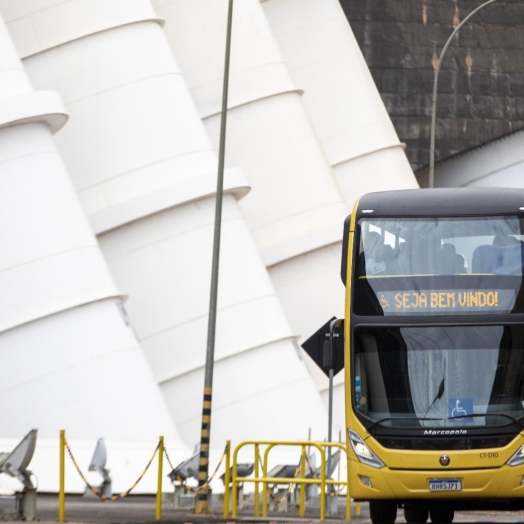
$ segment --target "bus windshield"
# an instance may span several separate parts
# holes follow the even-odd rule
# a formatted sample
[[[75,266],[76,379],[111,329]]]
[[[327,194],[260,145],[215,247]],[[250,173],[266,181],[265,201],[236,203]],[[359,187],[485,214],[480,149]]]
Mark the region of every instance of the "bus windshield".
[[[356,262],[355,311],[356,315],[395,315],[477,313],[497,312],[501,313],[524,312],[524,307],[516,303],[522,282],[524,243],[524,220],[515,216],[500,217],[452,218],[363,218],[358,222],[359,248]]]
[[[360,412],[376,422],[392,427],[454,428],[472,426],[506,425],[524,415],[524,326],[519,325],[432,327],[357,327],[355,333],[354,360],[354,404]]]

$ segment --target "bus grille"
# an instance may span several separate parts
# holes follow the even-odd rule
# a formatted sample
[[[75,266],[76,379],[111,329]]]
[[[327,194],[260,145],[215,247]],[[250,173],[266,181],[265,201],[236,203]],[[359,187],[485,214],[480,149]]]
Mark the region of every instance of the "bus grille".
[[[507,435],[507,436],[468,438],[467,439],[461,438],[446,439],[440,438],[426,438],[422,439],[382,437],[375,436],[375,439],[383,446],[390,449],[423,450],[456,450],[479,449],[496,448],[503,447],[514,439],[516,435]]]

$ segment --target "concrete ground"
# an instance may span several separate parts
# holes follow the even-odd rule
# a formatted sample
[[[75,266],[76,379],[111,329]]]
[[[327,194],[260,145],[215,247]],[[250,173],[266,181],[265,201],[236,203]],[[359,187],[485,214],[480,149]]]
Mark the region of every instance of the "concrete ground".
[[[82,524],[151,523],[155,521],[156,504],[155,497],[149,496],[133,496],[114,502],[107,501],[103,502],[97,499],[87,499],[77,495],[66,496],[66,521],[70,524]],[[186,510],[175,510],[171,501],[164,501],[162,508],[162,521],[166,523],[181,524],[220,524],[237,522],[246,524],[257,523],[277,524],[300,523],[317,523],[319,519],[318,510],[308,510],[304,518],[299,518],[297,512],[281,513],[273,513],[266,519],[254,517],[252,508],[244,510],[236,519],[223,519],[221,508],[216,508],[215,514],[204,516],[194,515]],[[511,522],[524,523],[524,515],[517,512],[457,512],[454,522],[503,523]],[[41,524],[48,523],[56,523],[58,519],[58,499],[57,495],[38,494],[36,518]],[[356,506],[352,503],[352,515],[351,520],[357,524],[370,524],[368,504],[362,504],[360,517],[356,515]],[[327,518],[327,524],[340,524],[344,519],[344,511],[338,515],[332,515]],[[404,524],[403,511],[399,509],[397,524]],[[6,515],[2,520],[3,524],[7,524],[10,518]]]

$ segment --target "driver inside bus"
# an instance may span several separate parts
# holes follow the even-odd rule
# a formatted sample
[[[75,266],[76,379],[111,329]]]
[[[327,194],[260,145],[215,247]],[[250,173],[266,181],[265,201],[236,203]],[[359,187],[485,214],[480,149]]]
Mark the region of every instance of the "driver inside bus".
[[[456,248],[454,244],[450,243],[443,243],[441,247],[440,262],[440,272],[447,275],[465,273],[467,272],[464,257],[460,254],[456,253]]]

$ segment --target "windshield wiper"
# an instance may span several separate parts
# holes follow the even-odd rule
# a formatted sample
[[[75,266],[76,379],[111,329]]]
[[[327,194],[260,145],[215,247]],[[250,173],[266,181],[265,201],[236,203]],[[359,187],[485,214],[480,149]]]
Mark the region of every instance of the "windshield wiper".
[[[416,417],[387,417],[374,422],[370,427],[369,425],[368,431],[372,429],[378,425],[386,421],[393,420],[420,421],[425,422],[423,421],[438,420],[444,420],[441,418],[436,418]]]
[[[460,415],[446,418],[448,419],[446,420],[461,419],[476,417],[481,417],[500,416],[505,417],[513,422],[517,424],[522,428],[524,428],[524,424],[522,420],[522,416],[518,418],[518,419],[504,413],[483,413],[485,414],[477,413],[473,413],[475,414]]]
[[[431,408],[435,403],[436,401],[441,399],[445,390],[445,378],[443,377],[439,385],[438,391],[437,394],[432,402],[426,411],[425,416],[424,414],[424,419],[426,419],[426,415],[427,415]],[[428,419],[426,420],[430,420],[432,419]]]

